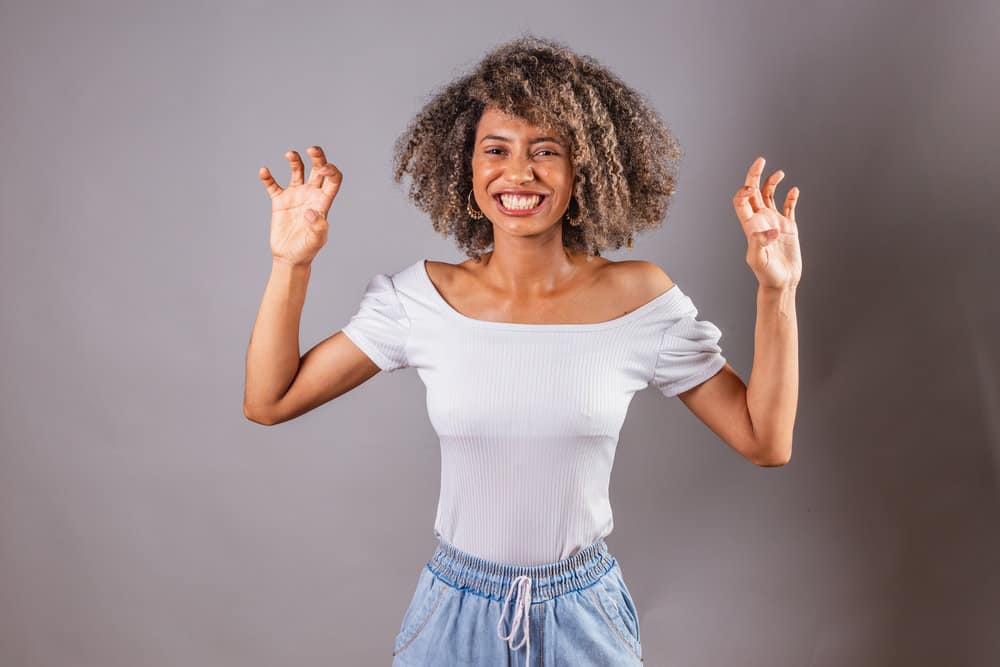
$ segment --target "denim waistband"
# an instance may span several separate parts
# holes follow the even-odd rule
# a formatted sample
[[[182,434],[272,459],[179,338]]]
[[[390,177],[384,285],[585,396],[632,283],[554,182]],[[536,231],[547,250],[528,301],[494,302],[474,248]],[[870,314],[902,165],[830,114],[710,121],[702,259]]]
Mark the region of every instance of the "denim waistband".
[[[517,580],[530,580],[530,604],[545,602],[568,592],[585,588],[594,583],[615,565],[616,559],[609,551],[606,542],[602,538],[568,558],[551,563],[539,565],[518,565],[497,563],[462,551],[439,537],[439,543],[427,567],[437,576],[453,586],[493,600],[503,601]]]

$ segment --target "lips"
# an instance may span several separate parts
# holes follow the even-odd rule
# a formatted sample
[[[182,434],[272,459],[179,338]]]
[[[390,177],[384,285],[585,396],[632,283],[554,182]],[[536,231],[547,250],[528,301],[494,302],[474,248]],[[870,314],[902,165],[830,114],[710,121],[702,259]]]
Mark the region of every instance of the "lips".
[[[534,195],[542,197],[537,206],[530,209],[509,209],[504,206],[500,197],[500,192],[493,197],[499,209],[504,213],[511,216],[520,216],[531,215],[542,209],[549,196],[541,193],[518,193],[524,196],[529,196]],[[501,193],[505,195],[510,193]]]

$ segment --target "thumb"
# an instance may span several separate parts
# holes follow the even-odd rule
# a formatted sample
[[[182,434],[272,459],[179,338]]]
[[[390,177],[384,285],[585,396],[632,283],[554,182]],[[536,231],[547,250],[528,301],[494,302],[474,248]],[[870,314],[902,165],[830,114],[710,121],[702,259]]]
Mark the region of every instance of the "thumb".
[[[306,209],[304,212],[304,217],[308,224],[315,228],[322,226],[326,218],[319,212],[313,209]]]
[[[755,233],[754,236],[759,246],[763,247],[767,247],[772,241],[778,237],[779,233],[778,229],[769,229],[764,231]]]
[[[314,234],[318,236],[324,237],[328,226],[325,216],[319,211],[312,209],[305,209],[303,216],[309,230]]]

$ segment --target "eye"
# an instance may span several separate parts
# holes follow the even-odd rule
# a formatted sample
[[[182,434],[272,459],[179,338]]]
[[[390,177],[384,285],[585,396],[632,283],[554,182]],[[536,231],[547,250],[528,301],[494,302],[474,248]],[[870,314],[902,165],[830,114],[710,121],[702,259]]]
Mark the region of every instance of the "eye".
[[[549,153],[553,155],[558,155],[556,152],[548,149],[544,149],[538,152],[541,153]]]
[[[496,154],[492,152],[494,151],[502,151],[502,149],[498,148],[490,148],[485,151],[486,154]]]

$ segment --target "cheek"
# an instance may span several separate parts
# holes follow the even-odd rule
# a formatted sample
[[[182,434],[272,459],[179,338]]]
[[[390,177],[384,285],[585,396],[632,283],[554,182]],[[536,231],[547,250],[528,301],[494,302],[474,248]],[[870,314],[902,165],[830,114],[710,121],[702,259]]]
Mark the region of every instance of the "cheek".
[[[500,170],[495,166],[485,162],[479,162],[473,161],[472,168],[473,180],[476,182],[487,182],[495,178]]]
[[[572,190],[573,182],[570,176],[562,171],[558,171],[549,175],[548,181],[559,195],[567,199],[572,195]]]
[[[560,187],[566,187],[573,182],[573,173],[566,167],[553,165],[538,169],[537,173],[544,176],[551,183]]]

